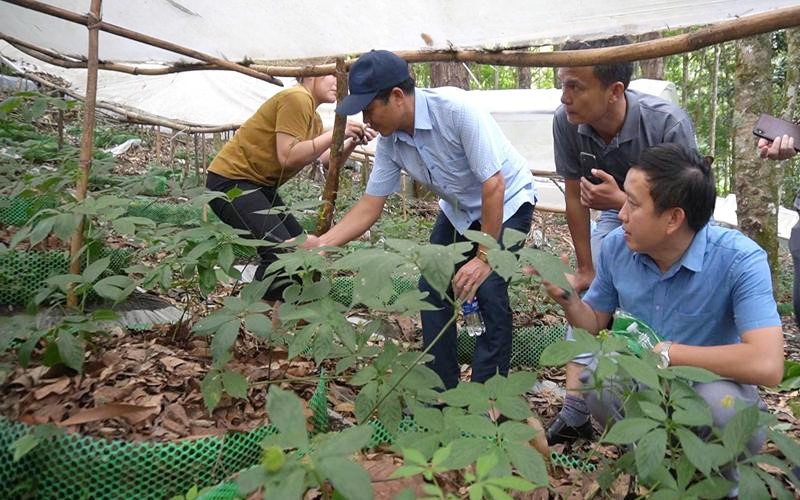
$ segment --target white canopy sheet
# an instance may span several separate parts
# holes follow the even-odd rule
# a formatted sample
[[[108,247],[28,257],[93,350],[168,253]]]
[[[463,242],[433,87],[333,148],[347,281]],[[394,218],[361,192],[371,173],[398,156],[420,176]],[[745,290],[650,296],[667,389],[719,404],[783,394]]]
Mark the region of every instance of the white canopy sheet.
[[[608,0],[602,1],[574,0],[407,0],[400,2],[389,0],[103,0],[103,21],[228,60],[240,61],[245,58],[270,61],[361,53],[374,48],[393,50],[415,50],[427,48],[423,35],[432,40],[432,48],[501,48],[544,45],[570,38],[586,39],[615,34],[634,34],[710,23],[795,5],[797,0]],[[86,27],[0,1],[0,31],[5,34],[66,55],[85,56],[87,52]],[[187,60],[186,57],[106,33],[100,33],[99,56],[104,60],[138,62]],[[87,14],[91,0],[39,0],[78,14]]]

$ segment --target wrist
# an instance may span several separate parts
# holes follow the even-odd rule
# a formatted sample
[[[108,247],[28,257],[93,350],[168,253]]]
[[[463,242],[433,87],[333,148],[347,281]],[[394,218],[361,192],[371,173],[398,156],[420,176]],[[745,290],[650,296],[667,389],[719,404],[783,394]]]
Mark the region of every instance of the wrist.
[[[475,257],[483,262],[487,264],[489,264],[488,254],[486,250],[482,248],[479,248],[477,252]]]
[[[616,203],[616,208],[617,210],[621,210],[623,205],[625,204],[627,198],[625,192],[621,190],[618,190],[618,193]]]
[[[672,360],[670,354],[670,350],[674,342],[666,340],[668,341],[661,341],[653,347],[653,351],[659,355],[659,359],[658,368],[666,368],[672,365]]]

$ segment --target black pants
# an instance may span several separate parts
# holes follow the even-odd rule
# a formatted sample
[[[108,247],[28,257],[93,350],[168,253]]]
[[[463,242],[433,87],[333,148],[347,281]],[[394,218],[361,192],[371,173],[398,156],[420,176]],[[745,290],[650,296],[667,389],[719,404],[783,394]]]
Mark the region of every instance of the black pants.
[[[212,200],[209,204],[215,214],[225,223],[235,228],[249,231],[252,238],[279,243],[300,235],[304,231],[292,214],[275,212],[269,209],[284,206],[276,188],[262,186],[248,181],[230,179],[208,171],[206,186],[209,190],[225,192],[237,187],[246,193],[237,197],[231,202],[219,198]],[[277,260],[277,253],[285,250],[272,247],[259,247],[258,251],[261,261],[254,276],[259,280],[263,279],[267,267]],[[264,300],[278,300],[282,298],[283,290],[292,283],[278,276],[273,284],[264,296]]]
[[[798,325],[800,325],[800,222],[792,228],[789,241],[789,249],[792,255],[794,275],[793,282],[793,303],[795,320]]]
[[[511,358],[513,318],[508,293],[508,282],[493,271],[480,286],[476,293],[486,332],[477,338],[472,360],[472,381],[484,382],[496,374],[507,375]],[[435,358],[429,365],[441,378],[446,389],[454,388],[458,384],[460,372],[457,357],[457,327],[452,323],[440,339],[429,351]],[[421,312],[423,339],[423,346],[428,347],[453,316],[453,306],[434,289],[422,276],[419,282],[420,290],[429,294],[426,301],[435,306],[435,310]],[[432,244],[446,245],[469,240],[458,233],[444,213],[440,212],[432,230],[430,240]],[[526,202],[516,213],[503,223],[502,230],[509,228],[525,233],[530,230],[534,206]],[[480,230],[480,221],[475,221],[469,229]],[[452,285],[447,289],[447,294],[452,300],[453,294]],[[473,257],[478,248],[476,244],[468,257]],[[465,260],[456,266],[456,271],[468,261]]]

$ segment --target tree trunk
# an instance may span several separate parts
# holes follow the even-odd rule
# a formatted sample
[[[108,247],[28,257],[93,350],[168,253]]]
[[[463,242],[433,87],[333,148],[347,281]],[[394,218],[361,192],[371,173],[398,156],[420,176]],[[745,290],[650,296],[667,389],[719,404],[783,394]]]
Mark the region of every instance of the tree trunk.
[[[449,62],[445,63],[431,63],[431,87],[449,86],[458,87],[467,90],[470,88],[469,81],[469,74],[463,63],[457,62]]]
[[[785,100],[781,117],[789,121],[796,121],[800,114],[800,28],[786,29],[787,46],[786,75],[784,98]]]
[[[665,62],[663,57],[659,58],[643,60],[639,61],[639,65],[642,78],[663,80],[665,76]],[[651,32],[639,36],[637,39],[638,42],[643,42],[663,38],[660,32]]]
[[[469,73],[464,65],[460,62],[442,63],[435,62],[431,64],[431,87],[451,86],[469,90],[470,86],[469,81]],[[411,189],[414,194],[415,198],[423,198],[430,192],[426,188],[414,180]]]
[[[756,151],[752,128],[759,114],[771,111],[771,60],[773,53],[770,33],[737,41],[734,107],[735,136],[734,141],[734,162],[737,174],[734,190],[737,197],[737,216],[740,229],[767,251],[774,281],[777,268],[777,223],[778,177],[774,162],[761,160]]]
[[[517,75],[518,76],[517,83],[517,88],[524,89],[530,89],[532,84],[532,76],[530,67],[519,67]]]
[[[714,56],[714,65],[712,68],[712,84],[710,104],[710,113],[709,150],[709,155],[713,157],[716,153],[716,143],[717,113],[717,104],[719,81],[720,53],[720,46],[716,44],[713,48]]]
[[[688,113],[689,83],[689,54],[684,52],[681,56],[682,64],[682,77],[681,100],[681,107]]]
[[[796,122],[800,117],[800,29],[786,29],[787,46],[786,65],[786,75],[784,96],[785,102],[781,116],[786,120]],[[797,173],[796,162],[792,161],[785,161],[783,164],[783,172],[784,178],[796,179]],[[785,201],[791,203],[795,194],[791,190],[800,187],[796,184],[787,186],[789,191],[785,193]]]

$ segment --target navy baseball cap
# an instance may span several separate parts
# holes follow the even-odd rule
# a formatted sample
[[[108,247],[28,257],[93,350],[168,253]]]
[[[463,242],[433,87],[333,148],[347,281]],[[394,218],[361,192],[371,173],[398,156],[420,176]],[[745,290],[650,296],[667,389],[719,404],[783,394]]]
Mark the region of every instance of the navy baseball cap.
[[[373,50],[360,56],[350,69],[349,76],[349,93],[336,108],[336,113],[343,115],[352,115],[363,111],[381,90],[395,86],[409,78],[408,66],[405,60],[391,52],[383,50]]]

